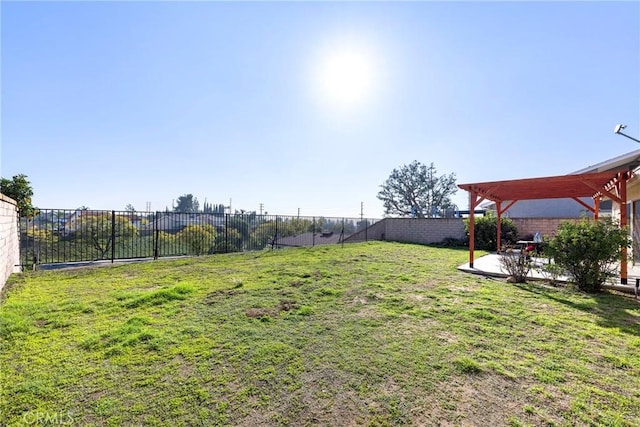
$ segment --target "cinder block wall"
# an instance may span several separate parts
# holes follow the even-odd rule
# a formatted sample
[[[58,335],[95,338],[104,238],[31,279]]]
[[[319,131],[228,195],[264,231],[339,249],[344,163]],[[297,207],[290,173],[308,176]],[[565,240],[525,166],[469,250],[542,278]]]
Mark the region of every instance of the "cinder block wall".
[[[443,242],[446,238],[465,239],[465,234],[463,220],[459,218],[390,218],[386,220],[385,240],[403,242],[408,242],[426,244]]]
[[[381,240],[427,244],[443,242],[446,238],[465,239],[465,234],[463,220],[459,218],[386,218],[369,227],[366,233],[366,240]],[[348,242],[365,241],[365,232],[361,231],[344,240]]]
[[[386,218],[369,227],[366,234],[366,240],[382,240],[428,244],[442,242],[445,238],[466,239],[463,219],[457,218]],[[556,233],[558,227],[561,222],[570,221],[574,222],[582,220],[578,218],[511,218],[518,230],[519,238],[528,235],[533,235],[537,232],[546,237],[553,237]],[[344,240],[348,242],[365,241],[365,232],[361,231]]]
[[[20,271],[19,262],[19,244],[18,221],[16,201],[0,193],[0,291],[8,278],[12,273]]]
[[[582,220],[579,218],[511,218],[514,224],[517,228],[519,237],[522,237],[526,235],[533,235],[538,231],[542,236],[553,237],[556,233],[558,227],[561,222],[576,222]]]

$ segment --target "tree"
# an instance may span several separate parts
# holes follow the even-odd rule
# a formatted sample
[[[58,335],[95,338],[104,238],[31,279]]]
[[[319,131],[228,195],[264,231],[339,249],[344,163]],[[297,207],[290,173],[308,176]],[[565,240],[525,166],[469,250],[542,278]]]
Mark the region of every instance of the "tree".
[[[177,198],[177,203],[174,209],[175,212],[199,212],[199,203],[196,197],[191,194],[185,194]]]
[[[126,213],[127,212],[134,213],[136,210],[132,204],[127,204],[125,208]]]
[[[177,237],[178,241],[185,243],[189,248],[190,254],[200,255],[208,253],[209,251],[215,244],[216,231],[214,227],[210,225],[188,225],[178,233]]]
[[[81,241],[91,248],[95,250],[96,259],[105,259],[109,254],[114,243],[114,238],[121,247],[126,247],[127,241],[138,235],[138,231],[136,227],[132,225],[128,218],[117,215],[113,218],[111,212],[88,212],[84,211],[79,217],[77,224],[77,232]]]
[[[27,176],[23,174],[19,174],[10,179],[4,178],[0,179],[0,192],[13,199],[17,202],[17,206],[20,217],[28,217],[30,218],[37,214],[37,209],[33,207],[31,199],[33,195],[33,190],[31,184],[27,179]]]
[[[450,197],[457,192],[455,173],[447,175],[437,176],[437,170],[432,162],[428,167],[415,160],[411,164],[403,166],[399,169],[394,169],[388,179],[381,186],[381,190],[377,196],[383,203],[385,210],[385,215],[397,215],[405,217],[411,216],[420,218],[437,216],[439,211],[454,207]]]
[[[566,270],[579,289],[588,292],[599,292],[607,279],[616,275],[618,264],[621,260],[621,248],[631,246],[631,239],[627,229],[619,227],[616,223],[610,220],[592,220],[584,219],[577,223],[565,222],[560,224],[555,235],[545,247],[544,251],[557,265]]]

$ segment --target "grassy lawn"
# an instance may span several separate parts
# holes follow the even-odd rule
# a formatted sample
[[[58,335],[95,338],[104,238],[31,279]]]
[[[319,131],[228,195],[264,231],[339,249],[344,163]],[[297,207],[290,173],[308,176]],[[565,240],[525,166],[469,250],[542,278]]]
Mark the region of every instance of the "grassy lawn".
[[[640,426],[640,303],[631,297],[606,293],[594,296],[537,284],[515,285],[458,272],[455,267],[468,260],[468,251],[372,241],[362,244],[227,255],[96,268],[35,272],[12,276],[0,308],[0,417],[7,425],[44,424],[53,421],[76,425],[257,425],[355,425],[574,426],[579,425]]]

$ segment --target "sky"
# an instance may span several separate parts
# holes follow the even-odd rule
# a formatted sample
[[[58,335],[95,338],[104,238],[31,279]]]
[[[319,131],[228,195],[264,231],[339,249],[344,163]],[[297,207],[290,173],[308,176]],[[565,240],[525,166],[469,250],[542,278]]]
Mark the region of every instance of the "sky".
[[[40,208],[124,209],[130,203],[138,210],[165,210],[181,195],[192,194],[202,203],[224,204],[239,209],[285,215],[382,218],[385,211],[376,195],[393,170],[416,160],[426,165],[433,163],[440,175],[454,173],[459,184],[566,174],[640,148],[637,143],[612,132],[617,122],[627,125],[625,133],[640,138],[640,2],[418,2],[265,2],[151,2],[35,2],[1,1],[1,116],[0,175],[6,178],[25,173],[34,188],[33,204]],[[452,198],[461,210],[468,207],[468,193],[460,189]]]

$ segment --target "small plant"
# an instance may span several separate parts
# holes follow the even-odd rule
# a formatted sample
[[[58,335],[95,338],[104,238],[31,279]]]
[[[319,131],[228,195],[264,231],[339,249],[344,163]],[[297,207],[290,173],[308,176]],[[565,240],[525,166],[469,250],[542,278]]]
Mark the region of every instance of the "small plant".
[[[617,274],[618,263],[621,259],[621,248],[631,246],[631,240],[627,229],[619,227],[617,223],[608,219],[597,221],[583,220],[577,223],[565,222],[560,224],[555,237],[551,239],[545,251],[553,259],[556,264],[565,270],[578,287],[580,289],[587,292],[599,292],[607,279]]]
[[[542,265],[540,269],[540,272],[545,279],[550,284],[555,286],[559,284],[558,278],[565,273],[564,269],[560,266],[550,261],[549,263]]]
[[[516,283],[522,283],[526,282],[526,278],[532,267],[531,258],[517,250],[512,249],[508,249],[504,254],[500,256],[500,264],[502,269],[508,273],[511,280]]]

